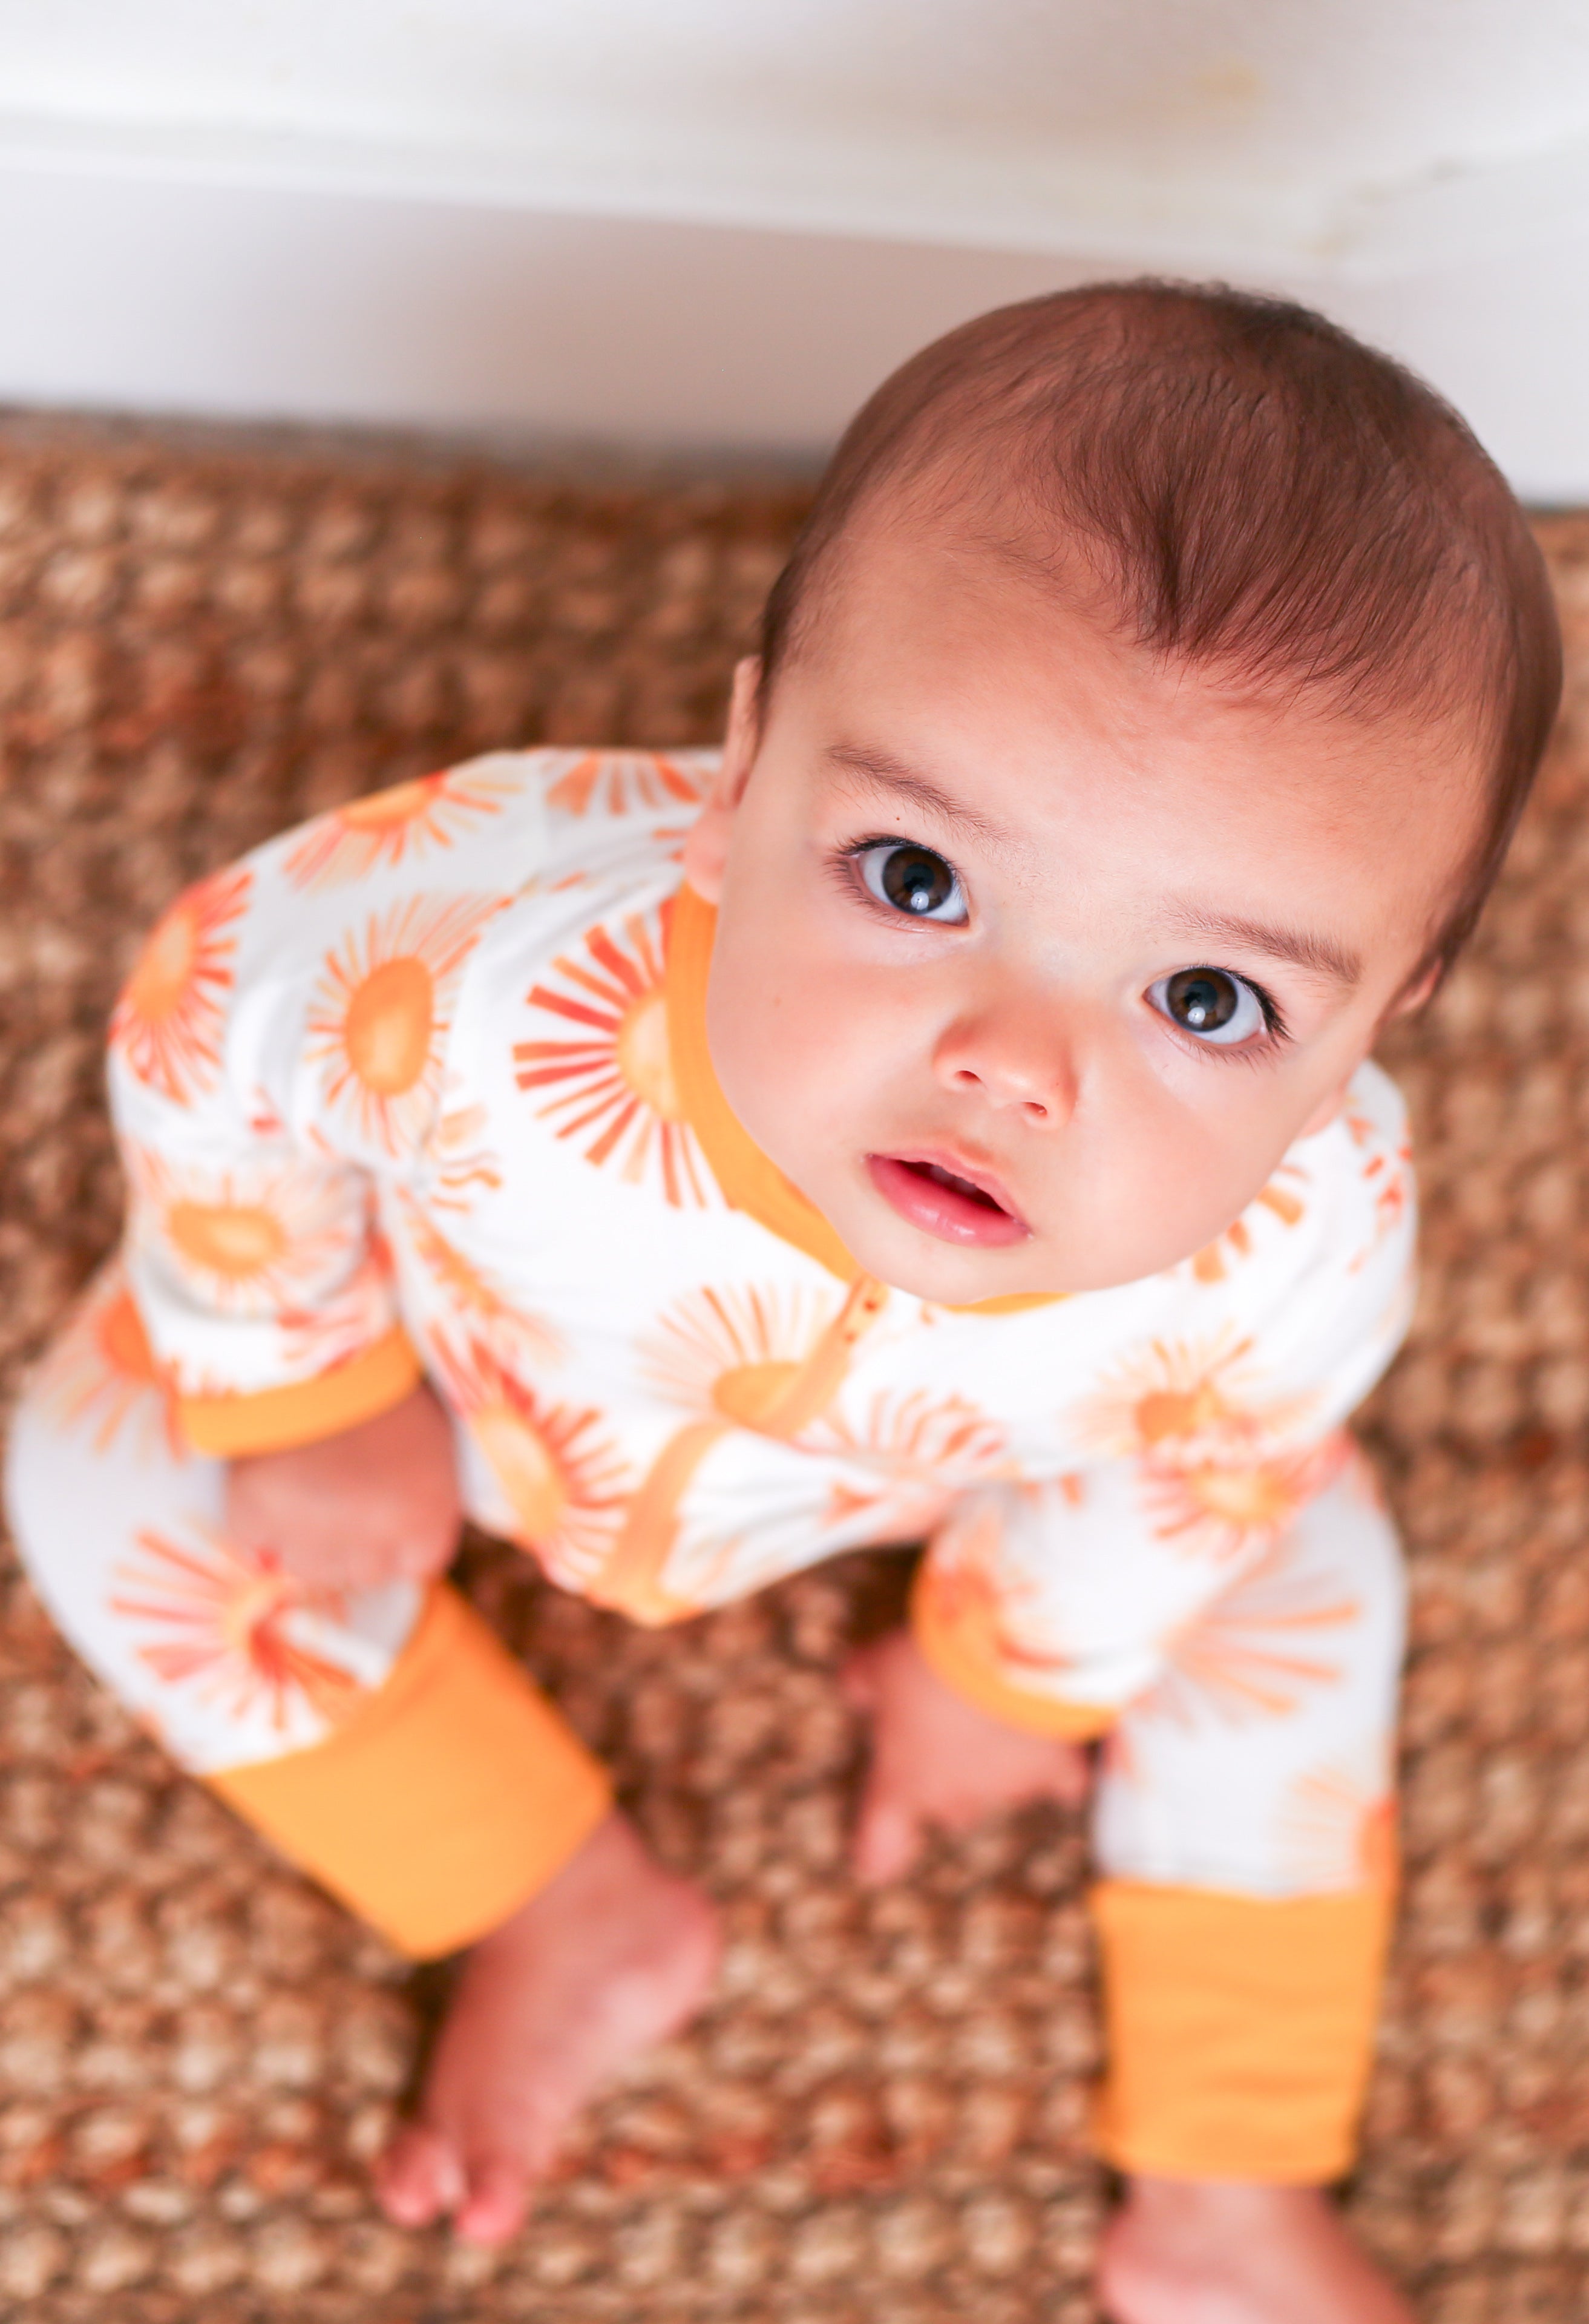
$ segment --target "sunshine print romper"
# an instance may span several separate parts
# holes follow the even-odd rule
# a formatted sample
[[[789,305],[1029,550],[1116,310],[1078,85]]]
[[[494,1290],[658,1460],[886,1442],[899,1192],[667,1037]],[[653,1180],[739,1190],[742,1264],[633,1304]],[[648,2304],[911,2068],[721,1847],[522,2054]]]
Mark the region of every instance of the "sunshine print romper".
[[[1111,2067],[1098,2112],[1103,2150],[1129,2169],[1315,2182],[1345,2167],[1366,2070],[1392,1882],[1391,1760],[1402,1593],[1394,1535],[1341,1425],[1395,1351],[1409,1313],[1413,1208],[1401,1102],[1373,1066],[1216,1244],[1151,1279],[1069,1297],[936,1308],[863,1276],[822,1219],[749,1142],[716,1087],[703,1029],[713,914],[681,881],[680,850],[715,758],[545,751],[492,756],[345,807],[273,842],[179,898],[153,933],[114,1018],[110,1081],[130,1204],[125,1240],[35,1375],[14,1424],[8,1480],[14,1529],[38,1589],[83,1656],[174,1754],[402,1949],[424,1956],[463,1945],[506,1916],[571,1854],[609,1806],[604,1774],[455,1592],[398,1582],[335,1598],[230,1545],[220,1528],[225,1458],[322,1438],[389,1408],[426,1376],[454,1418],[466,1503],[478,1524],[521,1543],[556,1584],[653,1624],[723,1602],[856,1545],[927,1540],[913,1612],[923,1651],[963,1695],[1017,1726],[1102,1742],[1095,1837]]]

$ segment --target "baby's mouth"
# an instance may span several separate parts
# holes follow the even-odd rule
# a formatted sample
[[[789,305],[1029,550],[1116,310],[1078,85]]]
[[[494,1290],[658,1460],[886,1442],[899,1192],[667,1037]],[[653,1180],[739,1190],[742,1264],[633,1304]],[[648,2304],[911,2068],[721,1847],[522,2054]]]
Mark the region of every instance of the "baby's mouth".
[[[1028,1238],[1030,1230],[1007,1200],[997,1181],[966,1174],[934,1154],[868,1155],[867,1166],[874,1185],[902,1217],[941,1240],[962,1245],[1005,1246]]]

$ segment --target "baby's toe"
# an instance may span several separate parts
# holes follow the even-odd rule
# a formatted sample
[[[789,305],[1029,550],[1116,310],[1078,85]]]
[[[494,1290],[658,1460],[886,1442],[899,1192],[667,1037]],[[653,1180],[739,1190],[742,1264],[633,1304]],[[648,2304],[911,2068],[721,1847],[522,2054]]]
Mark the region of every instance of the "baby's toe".
[[[424,2227],[459,2204],[465,2196],[465,2178],[459,2157],[451,2142],[423,2124],[408,2124],[399,2129],[376,2171],[377,2196],[388,2218],[398,2227]]]
[[[510,2238],[522,2225],[527,2207],[527,2177],[523,2165],[501,2159],[481,2163],[471,2172],[468,2193],[455,2213],[455,2230],[462,2238],[482,2245],[498,2245]]]

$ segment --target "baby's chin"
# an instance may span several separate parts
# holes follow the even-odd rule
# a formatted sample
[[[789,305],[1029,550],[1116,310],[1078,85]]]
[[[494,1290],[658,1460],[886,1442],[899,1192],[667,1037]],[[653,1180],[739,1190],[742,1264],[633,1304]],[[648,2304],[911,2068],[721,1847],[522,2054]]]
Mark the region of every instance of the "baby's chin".
[[[1162,1274],[1191,1257],[1219,1235],[1235,1213],[1209,1204],[1189,1205],[1172,1216],[1164,1206],[1150,1216],[1101,1213],[1060,1197],[1053,1205],[1067,1230],[1058,1234],[1032,1228],[1019,1240],[969,1244],[927,1230],[912,1204],[905,1215],[875,1182],[863,1161],[848,1172],[816,1171],[802,1186],[864,1274],[909,1296],[948,1308],[973,1307],[990,1302],[1064,1297],[1119,1287]],[[798,1186],[802,1179],[785,1164],[785,1175]]]
[[[1184,1220],[1178,1233],[1169,1221],[1154,1221],[1158,1232],[1110,1234],[1105,1222],[1061,1239],[1033,1232],[1021,1242],[993,1249],[960,1248],[907,1223],[869,1189],[850,1196],[819,1206],[862,1271],[901,1293],[945,1308],[968,1308],[996,1301],[1058,1298],[1118,1288],[1165,1272],[1203,1250],[1229,1221],[1218,1220],[1188,1240]]]
[[[874,1198],[828,1219],[863,1272],[898,1292],[932,1305],[953,1308],[975,1306],[990,1300],[1065,1296],[1078,1290],[1106,1287],[1101,1281],[1083,1279],[1088,1273],[1078,1254],[1059,1253],[1039,1237],[996,1250],[969,1250],[948,1243],[901,1222]]]

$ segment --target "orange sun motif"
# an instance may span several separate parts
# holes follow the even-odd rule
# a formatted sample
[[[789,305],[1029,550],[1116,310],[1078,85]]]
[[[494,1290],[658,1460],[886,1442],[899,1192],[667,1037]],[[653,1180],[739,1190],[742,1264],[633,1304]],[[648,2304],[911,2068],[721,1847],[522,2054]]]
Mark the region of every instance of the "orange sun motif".
[[[1006,1443],[1005,1430],[970,1399],[955,1393],[937,1397],[920,1388],[896,1395],[883,1390],[871,1398],[859,1423],[838,1416],[831,1421],[832,1450],[914,1476],[946,1477],[958,1488],[975,1478],[985,1478],[1002,1462]]]
[[[642,1372],[655,1390],[666,1399],[705,1419],[752,1427],[785,1395],[838,1311],[838,1298],[801,1285],[792,1287],[748,1285],[719,1289],[708,1286],[678,1300],[659,1317],[657,1330],[639,1347]]]
[[[1252,1371],[1245,1366],[1254,1343],[1226,1331],[1208,1342],[1160,1342],[1122,1359],[1102,1376],[1098,1388],[1077,1406],[1073,1417],[1078,1435],[1112,1458],[1144,1456],[1179,1463],[1199,1449],[1253,1447],[1268,1436],[1294,1426],[1305,1415],[1309,1400],[1300,1398],[1263,1406],[1250,1396]]]
[[[1074,1658],[1056,1642],[1042,1647],[1014,1635],[1010,1618],[1023,1603],[1031,1603],[1038,1594],[1029,1577],[1011,1572],[1005,1559],[1002,1525],[996,1508],[986,1504],[953,1519],[934,1542],[931,1558],[923,1565],[916,1587],[926,1595],[933,1619],[956,1636],[973,1659],[986,1666],[1052,1677],[1075,1667]]]
[[[440,1098],[443,1053],[459,976],[482,931],[502,906],[500,898],[413,897],[368,922],[362,935],[349,930],[326,960],[306,1018],[307,1056],[325,1066],[324,1098],[328,1110],[351,1110],[361,1133],[393,1155],[413,1148],[431,1125]]]
[[[234,924],[244,915],[252,882],[252,872],[244,868],[221,873],[188,890],[159,921],[118,1001],[111,1020],[110,1041],[139,1079],[181,1105],[212,1083],[220,1066],[225,995],[231,990],[238,936]]]
[[[177,1401],[170,1379],[155,1357],[122,1268],[118,1264],[103,1275],[41,1367],[38,1383],[45,1404],[69,1426],[88,1423],[96,1452],[106,1452],[129,1422],[136,1427],[139,1447],[151,1450],[162,1441],[170,1452],[181,1457],[187,1449],[177,1419]]]
[[[554,1578],[574,1588],[598,1573],[617,1536],[629,1499],[627,1471],[620,1453],[602,1432],[600,1413],[547,1404],[512,1373],[490,1347],[473,1338],[460,1350],[436,1331],[428,1341],[449,1397],[480,1445],[513,1514],[519,1541],[535,1553]]]
[[[1233,1266],[1245,1259],[1254,1247],[1253,1233],[1245,1216],[1237,1218],[1218,1238],[1195,1253],[1188,1263],[1197,1282],[1211,1284],[1226,1279]],[[1306,1213],[1306,1202],[1296,1188],[1309,1184],[1309,1174],[1302,1165],[1282,1161],[1273,1178],[1261,1190],[1248,1209],[1262,1207],[1288,1227],[1298,1224]]]
[[[1204,1457],[1174,1462],[1149,1460],[1144,1466],[1149,1504],[1156,1517],[1155,1534],[1161,1540],[1174,1540],[1189,1552],[1224,1560],[1235,1556],[1257,1540],[1282,1535],[1301,1510],[1338,1475],[1351,1456],[1350,1440],[1338,1434],[1304,1452],[1266,1460],[1245,1461]]]
[[[1404,1139],[1392,1155],[1373,1148],[1362,1167],[1362,1176],[1373,1189],[1373,1232],[1371,1243],[1352,1263],[1354,1272],[1361,1268],[1382,1243],[1403,1223],[1412,1194],[1410,1146]],[[1376,1126],[1364,1116],[1351,1112],[1346,1119],[1346,1127],[1357,1148],[1372,1147],[1377,1137]]]
[[[483,1103],[454,1108],[441,1114],[426,1139],[424,1151],[430,1200],[438,1207],[464,1213],[470,1208],[477,1190],[498,1191],[504,1181],[499,1157],[481,1138],[490,1117]]]
[[[616,1158],[624,1182],[638,1185],[656,1169],[669,1204],[706,1206],[708,1180],[684,1114],[669,1054],[664,978],[662,919],[660,915],[625,920],[622,945],[601,926],[585,936],[586,960],[559,956],[549,973],[563,984],[537,984],[528,996],[530,1007],[587,1030],[574,1039],[522,1041],[512,1048],[518,1087],[526,1091],[565,1084],[567,1089],[537,1109],[538,1118],[555,1121],[559,1139],[591,1139],[580,1148],[584,1158],[599,1167]]]
[[[1232,1588],[1185,1623],[1165,1641],[1165,1673],[1137,1708],[1145,1716],[1166,1718],[1189,1728],[1210,1718],[1228,1726],[1289,1715],[1298,1709],[1306,1689],[1339,1683],[1339,1666],[1310,1649],[1359,1618],[1360,1606],[1331,1579],[1297,1571],[1290,1545],[1282,1542],[1269,1549]]]
[[[139,1656],[166,1685],[197,1682],[203,1700],[221,1703],[231,1717],[241,1717],[267,1702],[276,1731],[284,1729],[295,1698],[332,1725],[346,1716],[364,1689],[350,1671],[292,1640],[286,1627],[294,1611],[335,1601],[310,1591],[263,1554],[248,1553],[208,1533],[200,1545],[185,1545],[148,1529],[136,1536],[141,1556],[116,1568],[118,1593],[109,1600],[110,1611],[158,1633],[138,1646]]]
[[[832,1452],[862,1468],[880,1471],[875,1484],[852,1479],[832,1486],[827,1511],[829,1525],[846,1524],[866,1513],[883,1522],[924,1531],[932,1526],[947,1496],[1005,1468],[1006,1433],[972,1401],[955,1393],[938,1398],[919,1388],[897,1396],[886,1390],[871,1397],[859,1424],[840,1415],[813,1430],[809,1441],[813,1451]]]
[[[841,1299],[804,1287],[707,1286],[679,1300],[661,1316],[657,1332],[639,1346],[643,1371],[657,1392],[707,1422],[753,1430],[787,1441],[806,1441],[809,1430],[826,1415],[849,1370],[856,1347],[879,1317],[888,1295],[865,1277]]]
[[[1322,1890],[1389,1886],[1395,1878],[1397,1865],[1397,1811],[1382,1769],[1377,1781],[1367,1779],[1363,1771],[1332,1764],[1296,1778],[1290,1784],[1281,1816],[1281,1845],[1287,1868],[1306,1888]]]
[[[344,1195],[321,1172],[298,1166],[214,1172],[179,1170],[152,1148],[131,1148],[127,1154],[129,1175],[137,1198],[145,1206],[176,1270],[207,1303],[226,1313],[271,1314],[310,1295],[352,1243]],[[357,1240],[363,1240],[363,1218],[358,1220]]]
[[[362,879],[379,867],[398,865],[409,856],[447,847],[480,820],[496,814],[522,790],[522,783],[499,768],[465,766],[403,782],[349,802],[310,824],[283,862],[283,872],[299,889],[316,890]]]
[[[372,1229],[366,1233],[357,1267],[335,1292],[305,1307],[284,1306],[276,1316],[283,1335],[281,1351],[284,1363],[293,1374],[307,1370],[319,1375],[365,1352],[393,1329],[395,1320],[394,1272],[390,1248],[380,1231]]]
[[[543,1362],[559,1362],[566,1353],[565,1342],[552,1324],[513,1305],[482,1270],[442,1232],[406,1188],[398,1189],[407,1234],[421,1263],[455,1311],[490,1344],[509,1351],[520,1351]]]
[[[705,792],[701,773],[664,755],[638,752],[583,752],[551,783],[547,794],[547,803],[574,816],[583,816],[596,804],[614,817],[642,808],[653,810],[698,806]]]

